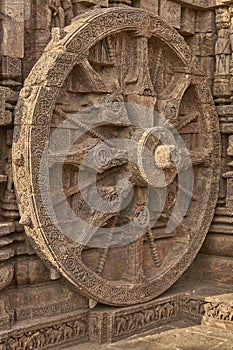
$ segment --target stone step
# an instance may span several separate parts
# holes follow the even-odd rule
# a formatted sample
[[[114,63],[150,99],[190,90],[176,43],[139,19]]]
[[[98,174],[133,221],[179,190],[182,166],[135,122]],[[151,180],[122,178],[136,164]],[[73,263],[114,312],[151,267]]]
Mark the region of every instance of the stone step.
[[[14,232],[15,230],[15,223],[13,222],[2,221],[1,223],[0,221],[0,237],[3,236],[7,235]]]
[[[143,337],[138,337],[137,339],[121,342],[111,345],[83,344],[66,348],[65,350],[179,350],[212,350],[210,349],[219,350],[232,350],[233,335],[229,332],[222,330],[216,330],[210,327],[200,325],[190,326],[187,322],[185,326],[180,326],[175,323],[168,327],[160,330],[162,331],[156,334],[147,335]]]
[[[212,233],[207,235],[206,239],[201,249],[201,253],[209,255],[212,255],[225,257],[229,257],[233,258],[233,241],[232,236],[228,234],[218,233]]]
[[[233,234],[233,228],[232,224],[225,224],[219,223],[221,224],[212,224],[209,231],[211,233],[218,233]]]

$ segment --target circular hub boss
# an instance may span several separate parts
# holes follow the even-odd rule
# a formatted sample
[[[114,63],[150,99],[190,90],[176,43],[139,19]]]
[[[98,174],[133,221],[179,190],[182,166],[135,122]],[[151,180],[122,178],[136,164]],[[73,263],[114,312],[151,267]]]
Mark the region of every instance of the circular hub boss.
[[[162,19],[142,10],[129,8],[113,8],[104,10],[97,10],[86,16],[78,17],[63,31],[55,30],[52,40],[26,80],[20,95],[16,112],[13,151],[13,162],[15,182],[21,215],[21,221],[32,244],[38,254],[49,266],[54,268],[79,291],[91,299],[111,305],[127,305],[139,303],[152,299],[166,290],[177,280],[193,261],[202,244],[212,219],[218,194],[220,147],[218,123],[210,91],[204,75],[182,37]]]

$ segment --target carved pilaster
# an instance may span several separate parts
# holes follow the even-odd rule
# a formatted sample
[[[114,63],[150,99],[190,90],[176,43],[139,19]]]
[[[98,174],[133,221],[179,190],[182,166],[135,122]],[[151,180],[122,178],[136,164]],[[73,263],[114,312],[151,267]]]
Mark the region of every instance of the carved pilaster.
[[[12,246],[13,241],[14,243],[15,238],[13,235],[14,229],[15,231],[15,226],[13,223],[1,222],[0,225],[0,291],[6,288],[7,286],[11,284],[13,278],[14,268],[13,264],[11,262],[7,262],[13,255],[14,257],[15,250],[14,246]]]
[[[15,195],[13,180],[12,163],[12,130],[8,130],[7,135],[7,149],[5,161],[5,174],[7,177],[6,189],[3,198],[1,202],[1,215],[4,219],[9,220],[14,220],[19,218],[19,215],[17,203]]]
[[[220,123],[222,142],[221,174],[218,204],[216,211],[210,230],[211,235],[209,235],[202,249],[205,254],[210,254],[224,256],[231,256],[231,240],[230,236],[224,236],[233,234],[232,224],[233,206],[233,190],[232,192],[233,184],[233,159],[232,161],[233,153],[233,105],[221,105],[217,107]]]
[[[233,168],[233,161],[231,160],[228,164],[231,170],[230,170],[222,175],[226,179],[227,183],[226,205],[226,206],[232,213],[233,211]],[[230,135],[229,138],[229,145],[227,151],[227,155],[232,158],[233,154],[233,135]]]

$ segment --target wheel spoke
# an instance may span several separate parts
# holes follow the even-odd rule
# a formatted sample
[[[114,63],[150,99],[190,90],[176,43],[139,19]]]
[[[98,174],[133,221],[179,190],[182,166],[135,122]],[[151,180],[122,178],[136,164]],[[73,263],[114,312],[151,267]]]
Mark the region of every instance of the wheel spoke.
[[[149,230],[149,232],[147,234],[150,246],[150,250],[151,250],[152,257],[154,264],[156,267],[160,267],[161,266],[161,262],[157,247],[155,242],[154,237],[152,230]]]
[[[176,84],[172,89],[169,85],[167,89],[166,89],[160,94],[159,94],[157,102],[156,109],[159,113],[173,124],[177,124],[178,117],[180,105],[182,99],[185,92],[190,84],[191,78],[183,73],[175,73],[176,77]]]
[[[192,112],[194,113],[191,113],[185,117],[183,121],[177,126],[177,130],[179,131],[181,130],[190,123],[196,120],[200,115],[200,114],[196,112]]]
[[[109,229],[109,233],[106,239],[105,248],[101,249],[100,257],[99,260],[98,265],[96,271],[96,272],[98,275],[102,275],[104,268],[106,263],[107,257],[109,250],[113,237],[113,232],[115,227],[117,223],[117,216],[115,216],[112,227]]]

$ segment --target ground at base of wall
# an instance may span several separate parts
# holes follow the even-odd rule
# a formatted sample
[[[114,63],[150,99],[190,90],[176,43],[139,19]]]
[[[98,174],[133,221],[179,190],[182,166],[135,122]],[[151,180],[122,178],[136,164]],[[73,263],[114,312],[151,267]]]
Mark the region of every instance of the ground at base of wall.
[[[70,347],[64,350],[213,350],[233,350],[233,334],[232,332],[201,325],[192,326],[189,320],[187,323],[183,322],[178,322],[166,327],[161,327],[160,331],[155,334],[151,334],[146,336],[131,340],[120,342],[113,345],[105,345],[101,346],[96,344],[87,344]]]

